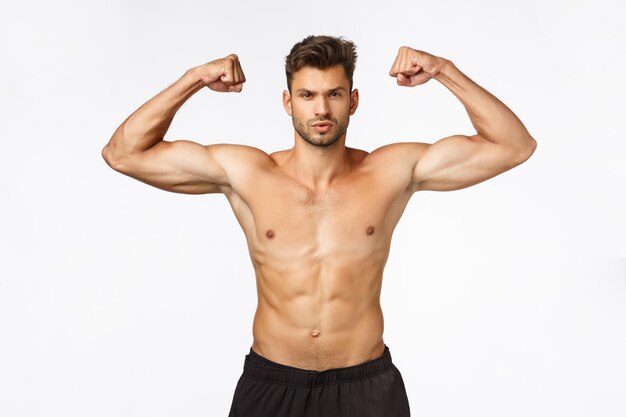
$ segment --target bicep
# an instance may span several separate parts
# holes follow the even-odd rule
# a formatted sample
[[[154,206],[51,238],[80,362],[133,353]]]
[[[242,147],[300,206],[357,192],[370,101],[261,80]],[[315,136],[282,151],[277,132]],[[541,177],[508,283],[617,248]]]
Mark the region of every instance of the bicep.
[[[219,144],[205,146],[188,140],[178,140],[173,142],[161,141],[143,152],[128,156],[119,161],[117,170],[122,173],[152,186],[168,191],[189,194],[203,194],[220,192],[223,186],[229,186],[228,177],[217,156],[225,145]]]
[[[518,164],[518,156],[508,149],[492,142],[479,135],[468,136],[464,135],[454,135],[440,140],[424,148],[413,169],[413,190],[448,191],[462,189],[494,177]]]

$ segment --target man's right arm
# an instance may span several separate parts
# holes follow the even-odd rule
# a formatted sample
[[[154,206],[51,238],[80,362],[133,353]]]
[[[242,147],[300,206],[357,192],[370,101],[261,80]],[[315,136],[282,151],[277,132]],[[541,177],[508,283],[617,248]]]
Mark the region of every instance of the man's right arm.
[[[219,192],[226,186],[231,186],[228,171],[224,169],[230,159],[235,161],[238,154],[247,154],[254,153],[250,147],[225,144],[203,145],[187,140],[179,140],[171,142],[163,140],[177,110],[195,93],[206,86],[215,91],[226,92],[240,92],[245,79],[236,55],[232,54],[225,58],[216,60],[187,71],[180,79],[147,102],[127,118],[117,129],[106,146],[102,149],[102,155],[108,165],[117,171],[151,185],[168,191],[191,194],[199,194]]]

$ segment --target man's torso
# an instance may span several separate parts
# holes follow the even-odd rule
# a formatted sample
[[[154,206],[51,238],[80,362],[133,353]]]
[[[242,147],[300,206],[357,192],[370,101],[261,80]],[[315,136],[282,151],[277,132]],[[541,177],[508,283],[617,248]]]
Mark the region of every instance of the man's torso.
[[[267,162],[239,174],[225,194],[245,234],[256,277],[258,304],[253,325],[253,351],[273,361],[298,368],[320,370],[355,365],[380,356],[383,352],[383,317],[380,300],[383,271],[388,256],[393,231],[410,198],[410,171],[401,166],[394,166],[392,152],[384,149],[374,153],[349,148],[353,166],[348,174],[335,180],[323,191],[314,191],[290,177],[282,166],[289,151],[282,151],[271,154]]]

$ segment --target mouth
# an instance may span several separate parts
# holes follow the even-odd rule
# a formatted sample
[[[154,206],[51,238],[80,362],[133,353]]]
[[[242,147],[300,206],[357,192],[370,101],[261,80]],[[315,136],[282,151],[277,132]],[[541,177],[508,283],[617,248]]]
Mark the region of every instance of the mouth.
[[[318,123],[313,125],[313,130],[314,128],[317,132],[322,133],[328,132],[332,126],[332,124],[330,123]]]
[[[314,129],[318,132],[325,132],[329,131],[332,126],[332,123],[328,122],[319,122],[312,125],[313,129]]]

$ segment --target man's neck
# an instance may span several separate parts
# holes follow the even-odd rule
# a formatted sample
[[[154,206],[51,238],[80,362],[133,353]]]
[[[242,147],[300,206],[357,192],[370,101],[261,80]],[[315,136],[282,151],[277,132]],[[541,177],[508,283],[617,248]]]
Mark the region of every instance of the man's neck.
[[[314,191],[325,190],[333,180],[349,172],[351,168],[351,160],[349,150],[345,146],[345,135],[332,145],[326,147],[313,145],[296,136],[294,147],[291,149],[285,166],[297,180]]]

